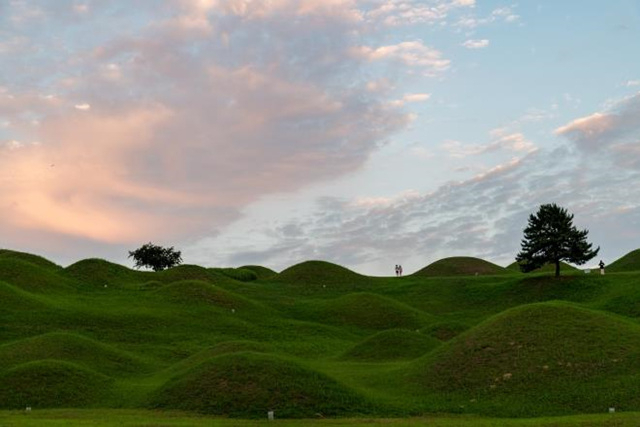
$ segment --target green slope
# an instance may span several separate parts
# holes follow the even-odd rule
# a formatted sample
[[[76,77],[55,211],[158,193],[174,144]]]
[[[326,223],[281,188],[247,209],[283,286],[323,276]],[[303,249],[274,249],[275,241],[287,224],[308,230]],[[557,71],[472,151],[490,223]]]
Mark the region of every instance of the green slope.
[[[347,415],[369,411],[371,405],[361,396],[329,377],[292,361],[272,355],[245,352],[219,356],[198,365],[186,373],[172,379],[160,389],[152,400],[152,406],[158,408],[177,409],[212,414],[254,418],[263,418],[268,411],[275,411],[279,417],[288,417],[309,418],[313,417]]]
[[[0,407],[12,409],[23,409],[28,406],[36,408],[63,407],[83,407],[96,404],[107,395],[112,384],[112,380],[105,376],[91,370],[71,363],[51,360],[25,363],[0,373]]]
[[[637,249],[631,252],[630,252],[606,267],[606,272],[619,272],[640,271],[640,249]]]
[[[571,265],[564,262],[560,262],[560,270],[561,274],[564,273],[575,273],[581,270]],[[555,273],[555,264],[548,264],[544,266],[534,270],[528,273]],[[507,270],[515,272],[521,272],[520,268],[517,262],[514,262],[506,267]]]
[[[600,412],[613,405],[620,410],[640,410],[640,332],[640,272],[629,266],[607,275],[568,274],[557,280],[548,274],[520,275],[470,257],[449,258],[433,264],[427,273],[402,277],[367,277],[330,262],[310,261],[289,268],[280,273],[254,266],[224,269],[185,265],[161,272],[138,271],[102,260],[87,259],[63,269],[35,255],[3,250],[0,254],[0,401],[5,408],[37,407],[170,408],[240,417],[262,417],[270,407],[279,417],[369,415],[379,417],[458,412],[517,417],[556,414]]]
[[[430,277],[441,276],[459,276],[482,275],[493,275],[506,273],[504,268],[484,260],[472,257],[452,257],[439,260],[417,271],[412,275],[419,276],[426,276]]]
[[[401,329],[393,329],[380,332],[372,336],[357,344],[342,356],[342,360],[361,361],[383,361],[394,360],[413,359],[424,355],[440,345],[440,341],[428,335],[423,334],[417,331]]]
[[[365,277],[346,268],[335,264],[323,261],[306,261],[283,270],[276,278],[280,282],[301,285],[341,285],[357,283],[365,279]]]
[[[640,410],[640,401],[637,396],[640,386],[640,328],[638,324],[603,312],[590,310],[566,303],[554,302],[520,306],[500,313],[451,341],[430,355],[416,362],[409,371],[415,391],[427,394],[439,393],[451,400],[451,410],[456,405],[469,405],[481,412],[491,412],[506,416],[534,416],[598,411],[611,406],[631,410]]]

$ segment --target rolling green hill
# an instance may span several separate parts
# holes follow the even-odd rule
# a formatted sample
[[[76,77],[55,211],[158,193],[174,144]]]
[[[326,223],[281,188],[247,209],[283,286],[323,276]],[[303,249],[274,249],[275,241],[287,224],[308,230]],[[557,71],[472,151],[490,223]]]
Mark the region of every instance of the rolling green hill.
[[[609,272],[640,271],[640,249],[637,249],[631,252],[630,252],[614,262],[605,268]]]
[[[38,256],[3,249],[0,253],[0,408],[114,408],[180,410],[242,418],[263,417],[267,410],[275,410],[279,417],[361,416],[368,417],[410,416],[436,412],[518,417],[602,412],[612,405],[622,411],[640,411],[640,272],[635,267],[635,251],[612,264],[607,275],[568,274],[558,279],[546,274],[521,275],[474,257],[445,258],[408,277],[368,277],[327,261],[307,261],[277,273],[265,267],[217,268],[184,265],[161,272],[137,271],[100,259],[87,259],[63,268]]]
[[[579,269],[569,264],[560,261],[560,269],[561,273],[572,273],[579,272]],[[548,264],[544,266],[534,270],[528,273],[555,273],[555,264]],[[515,272],[521,272],[520,268],[517,262],[514,262],[506,267],[507,270]]]
[[[617,316],[561,302],[553,302],[519,306],[494,316],[417,362],[410,369],[415,388],[431,394],[435,391],[463,404],[473,401],[478,412],[484,412],[485,404],[504,416],[535,416],[597,411],[603,407],[631,408],[637,405],[637,392],[640,388],[640,325]]]
[[[458,276],[481,275],[493,275],[506,273],[504,268],[481,259],[472,257],[452,257],[439,260],[421,269],[414,273],[415,276],[425,276],[429,277],[442,276]]]

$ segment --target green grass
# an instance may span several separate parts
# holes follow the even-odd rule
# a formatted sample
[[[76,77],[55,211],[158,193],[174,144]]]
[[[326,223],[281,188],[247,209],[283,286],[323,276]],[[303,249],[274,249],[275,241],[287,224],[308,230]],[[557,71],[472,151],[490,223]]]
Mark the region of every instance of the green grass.
[[[413,359],[424,355],[440,345],[440,341],[428,335],[423,334],[418,331],[402,329],[390,329],[378,333],[357,344],[342,356],[342,360],[361,361],[387,361],[394,360]]]
[[[632,251],[614,262],[610,266],[606,267],[606,272],[621,272],[636,271],[640,271],[640,249]]]
[[[267,426],[286,427],[309,426],[329,427],[333,426],[366,427],[372,426],[399,427],[427,426],[434,427],[637,427],[640,413],[622,413],[560,417],[547,417],[531,419],[515,419],[493,418],[463,415],[432,415],[399,419],[387,418],[353,418],[289,420],[277,418],[273,421],[263,420],[248,420],[228,419],[175,411],[127,410],[95,410],[59,409],[57,410],[35,410],[29,413],[22,411],[0,411],[0,425],[14,427],[68,427],[82,426],[103,427],[107,426],[136,427],[146,426],[215,427],[244,427]]]
[[[318,416],[343,416],[371,412],[372,405],[361,396],[329,377],[295,362],[274,355],[248,352],[240,352],[215,357],[196,366],[187,372],[172,379],[158,390],[150,403],[152,407],[167,409],[176,409],[211,414],[253,418],[262,417],[269,411],[277,411],[280,416],[287,418],[310,418]]]
[[[560,270],[561,274],[574,273],[581,272],[578,268],[564,262],[560,262]],[[535,273],[555,273],[555,264],[547,264],[543,266],[526,274]],[[507,270],[515,272],[521,272],[519,264],[517,262],[513,262],[506,267]]]
[[[460,405],[476,407],[475,412],[484,413],[489,407],[491,413],[506,416],[533,416],[602,411],[605,407],[632,408],[638,406],[640,387],[640,326],[621,317],[561,302],[552,302],[519,306],[496,315],[451,341],[410,368],[407,373],[416,392],[437,393],[451,396],[451,410]]]
[[[435,262],[421,269],[414,273],[415,276],[459,276],[482,275],[490,275],[503,274],[508,272],[504,268],[481,259],[472,257],[450,257]]]
[[[262,419],[270,408],[281,418],[338,417],[338,421],[318,421],[325,424],[368,425],[391,417],[390,425],[413,425],[417,420],[448,425],[544,425],[542,416],[603,413],[612,405],[622,412],[615,419],[627,422],[624,414],[640,410],[640,271],[632,267],[634,252],[609,268],[606,275],[570,273],[556,280],[551,272],[516,273],[475,258],[446,258],[425,268],[422,273],[403,277],[367,277],[335,264],[318,261],[303,262],[278,273],[264,267],[214,268],[186,265],[159,272],[137,271],[99,259],[86,259],[64,269],[36,255],[0,249],[0,409],[37,408],[29,415],[5,411],[0,417],[0,425],[51,420],[37,419],[41,408],[91,408],[91,412],[58,412],[89,426],[91,414],[123,414],[123,425],[160,417],[160,425],[189,425],[234,422],[193,416],[201,412],[240,419]],[[145,407],[188,411],[193,415],[143,412]],[[548,421],[549,425],[573,425],[584,418]],[[524,418],[497,421],[477,416]],[[435,413],[452,414],[441,417],[413,418]]]
[[[112,380],[108,377],[91,370],[72,363],[53,360],[42,360],[22,364],[4,371],[0,375],[0,403],[3,408],[23,408],[30,406],[39,408],[62,407],[83,407],[98,403],[99,399],[108,393]]]

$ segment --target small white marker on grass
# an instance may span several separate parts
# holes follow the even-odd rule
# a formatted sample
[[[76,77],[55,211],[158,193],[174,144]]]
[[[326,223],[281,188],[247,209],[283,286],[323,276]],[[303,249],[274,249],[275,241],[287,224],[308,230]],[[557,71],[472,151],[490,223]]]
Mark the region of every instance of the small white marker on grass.
[[[609,407],[609,413],[615,413],[615,407]]]
[[[29,406],[28,405],[25,409],[26,412],[31,412],[31,407]]]
[[[268,411],[268,419],[269,421],[273,421],[274,419],[274,411]]]

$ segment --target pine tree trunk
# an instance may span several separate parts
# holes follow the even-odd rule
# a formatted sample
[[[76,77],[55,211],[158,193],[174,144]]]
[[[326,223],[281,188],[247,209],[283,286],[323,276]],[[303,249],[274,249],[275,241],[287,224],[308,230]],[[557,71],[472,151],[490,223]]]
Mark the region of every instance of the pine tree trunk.
[[[557,260],[555,262],[555,277],[559,277],[560,275],[560,262],[561,261]]]

